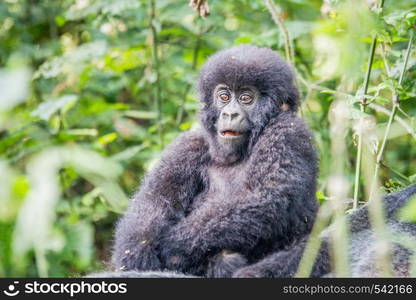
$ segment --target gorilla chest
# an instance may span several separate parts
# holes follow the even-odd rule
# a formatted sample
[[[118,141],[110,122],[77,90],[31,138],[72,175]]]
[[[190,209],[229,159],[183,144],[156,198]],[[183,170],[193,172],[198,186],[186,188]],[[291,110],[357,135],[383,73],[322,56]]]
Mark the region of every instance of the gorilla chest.
[[[225,167],[211,166],[207,168],[205,175],[204,185],[201,192],[197,195],[196,195],[191,204],[186,211],[184,215],[188,215],[190,212],[200,208],[203,203],[210,203],[224,207],[228,204],[239,201],[247,190],[246,185],[246,164],[242,163],[243,164],[234,165],[230,167]]]
[[[246,164],[242,163],[228,167],[224,167],[212,166],[208,169],[208,197],[217,196],[215,197],[222,196],[228,197],[227,196],[235,195],[243,191],[246,179]]]

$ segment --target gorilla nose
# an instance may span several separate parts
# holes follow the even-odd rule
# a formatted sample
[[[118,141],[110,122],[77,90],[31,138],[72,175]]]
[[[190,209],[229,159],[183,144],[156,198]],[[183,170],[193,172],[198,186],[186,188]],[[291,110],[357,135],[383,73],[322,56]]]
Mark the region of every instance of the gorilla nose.
[[[237,112],[223,112],[223,118],[228,119],[231,121],[232,121],[238,118],[241,115]]]

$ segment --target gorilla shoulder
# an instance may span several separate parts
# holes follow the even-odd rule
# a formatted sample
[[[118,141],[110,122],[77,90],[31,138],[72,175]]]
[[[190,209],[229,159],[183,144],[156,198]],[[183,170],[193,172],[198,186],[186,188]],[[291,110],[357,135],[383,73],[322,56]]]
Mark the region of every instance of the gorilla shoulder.
[[[304,120],[297,116],[295,112],[289,111],[282,111],[277,118],[273,119],[267,127],[266,127],[263,135],[259,141],[266,140],[270,143],[277,141],[281,141],[282,137],[283,138],[288,141],[292,140],[298,143],[304,144],[308,144],[308,147],[312,145],[312,133],[308,127],[305,123]]]
[[[183,159],[186,160],[190,158],[188,155],[195,156],[200,156],[206,154],[208,151],[209,143],[206,135],[202,130],[198,130],[198,129],[185,132],[176,137],[174,141],[166,148],[162,156],[162,160],[166,156],[170,157],[175,157],[181,160]]]

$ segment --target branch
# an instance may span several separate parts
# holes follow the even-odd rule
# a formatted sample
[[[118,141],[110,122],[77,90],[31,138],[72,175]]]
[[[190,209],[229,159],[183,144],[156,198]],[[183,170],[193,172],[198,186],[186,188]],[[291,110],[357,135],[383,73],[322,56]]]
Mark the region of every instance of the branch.
[[[285,25],[282,17],[280,13],[279,14],[279,9],[277,5],[271,0],[265,0],[265,4],[269,11],[274,21],[279,28],[284,37],[285,56],[286,56],[287,61],[294,67],[294,51],[293,47],[291,43],[291,39],[288,31]]]

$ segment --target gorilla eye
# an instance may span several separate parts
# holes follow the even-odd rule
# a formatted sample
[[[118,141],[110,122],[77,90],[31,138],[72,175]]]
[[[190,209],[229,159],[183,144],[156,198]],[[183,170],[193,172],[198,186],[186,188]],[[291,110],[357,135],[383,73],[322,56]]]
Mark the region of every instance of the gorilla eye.
[[[240,97],[240,101],[244,103],[250,103],[253,99],[253,97],[251,95],[247,94],[242,94]]]
[[[226,102],[230,100],[230,96],[226,93],[221,93],[219,96],[221,100]]]

